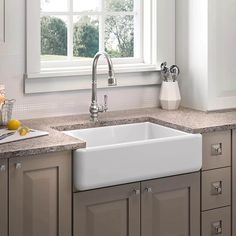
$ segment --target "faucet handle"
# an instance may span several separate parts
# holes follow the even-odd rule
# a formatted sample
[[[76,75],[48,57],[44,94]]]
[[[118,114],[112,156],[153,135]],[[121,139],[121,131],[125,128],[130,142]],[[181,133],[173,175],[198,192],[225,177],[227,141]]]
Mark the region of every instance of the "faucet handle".
[[[104,111],[106,112],[108,109],[108,95],[104,95]]]

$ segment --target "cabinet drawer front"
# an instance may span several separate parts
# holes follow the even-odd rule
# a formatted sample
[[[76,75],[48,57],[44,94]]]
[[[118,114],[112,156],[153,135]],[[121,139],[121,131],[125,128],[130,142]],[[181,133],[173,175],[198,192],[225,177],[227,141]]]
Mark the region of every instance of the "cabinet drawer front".
[[[202,210],[209,210],[215,208],[227,206],[231,204],[231,169],[229,166],[228,168],[216,169],[217,170],[204,171],[202,174]]]
[[[221,208],[204,212],[202,214],[202,236],[212,236],[216,235],[225,236],[230,236],[231,234],[231,218],[230,207],[224,207],[226,208]]]
[[[216,168],[227,167],[231,166],[231,131],[224,131],[222,132],[215,132],[203,135],[203,165],[202,169],[205,170],[215,169]]]

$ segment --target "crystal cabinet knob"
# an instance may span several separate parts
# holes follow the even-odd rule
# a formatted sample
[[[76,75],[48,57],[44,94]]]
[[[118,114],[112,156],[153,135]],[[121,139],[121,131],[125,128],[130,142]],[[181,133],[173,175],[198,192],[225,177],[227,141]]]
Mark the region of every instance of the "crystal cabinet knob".
[[[211,225],[211,235],[217,235],[222,234],[222,221],[217,221],[219,222],[213,222]]]
[[[217,143],[219,144],[213,144],[211,147],[211,152],[212,156],[217,156],[222,155],[222,143]]]
[[[20,163],[16,163],[15,168],[17,169],[21,169],[22,168],[22,164]]]
[[[152,188],[148,187],[146,189],[145,187],[145,192],[150,193],[152,192]]]
[[[222,194],[222,181],[220,181],[212,183],[212,187],[211,191],[212,195],[218,195]]]

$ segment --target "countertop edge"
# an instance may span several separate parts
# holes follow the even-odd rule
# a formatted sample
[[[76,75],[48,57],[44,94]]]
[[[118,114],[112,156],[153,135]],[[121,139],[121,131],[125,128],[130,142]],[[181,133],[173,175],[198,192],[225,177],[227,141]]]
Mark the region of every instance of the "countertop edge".
[[[199,111],[183,108],[176,111],[167,111],[156,108],[140,108],[140,109],[117,111],[113,111],[106,113],[100,114],[100,121],[96,123],[92,123],[89,119],[89,114],[74,115],[58,117],[40,118],[28,120],[23,120],[24,124],[34,129],[45,130],[49,132],[49,137],[39,140],[33,139],[30,141],[24,143],[21,141],[14,144],[6,145],[0,145],[0,159],[4,159],[50,153],[66,151],[70,151],[86,147],[86,142],[70,137],[66,136],[61,132],[66,130],[81,129],[96,127],[145,122],[150,122],[192,134],[196,134],[198,133],[203,134],[213,132],[236,129],[236,111],[221,113],[210,113],[210,114]]]

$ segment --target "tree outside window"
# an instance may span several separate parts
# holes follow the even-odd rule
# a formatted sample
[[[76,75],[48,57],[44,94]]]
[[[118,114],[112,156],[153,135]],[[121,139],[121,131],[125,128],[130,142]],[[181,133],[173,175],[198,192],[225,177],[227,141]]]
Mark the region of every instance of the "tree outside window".
[[[80,13],[76,12],[73,16],[72,25],[71,27],[71,22],[66,15],[59,15],[42,14],[41,19],[41,59],[45,61],[50,60],[66,60],[68,57],[68,44],[70,35],[73,35],[72,42],[73,42],[72,55],[73,59],[77,59],[92,58],[98,50],[104,50],[109,53],[112,57],[121,58],[134,57],[134,40],[135,22],[134,20],[135,14],[133,14],[134,8],[134,0],[99,0],[104,2],[102,5],[104,8],[102,12],[98,10],[87,11],[87,16],[84,11]],[[55,0],[42,0],[41,9],[43,13],[44,6]],[[84,2],[81,0],[73,0],[80,2],[77,4]],[[73,34],[69,34],[71,30]],[[89,15],[90,11],[92,14]]]

